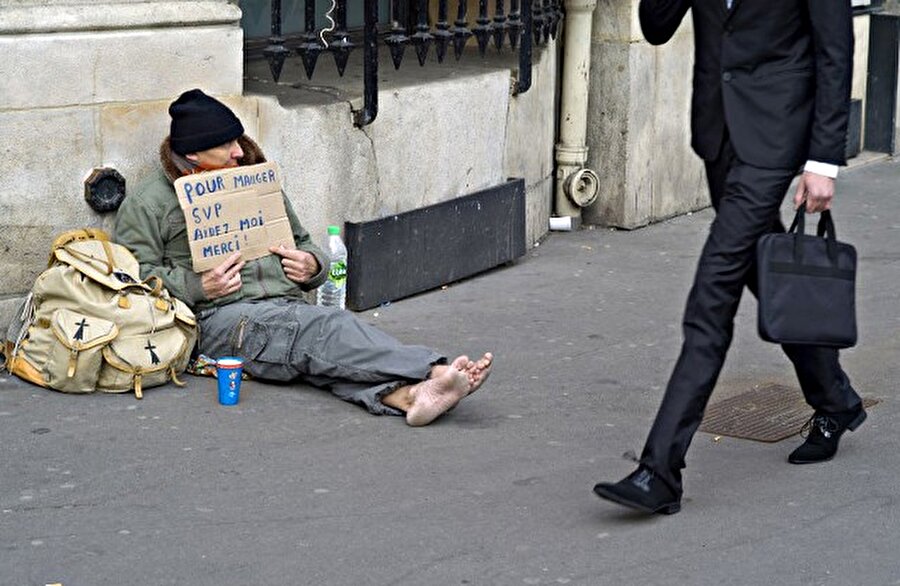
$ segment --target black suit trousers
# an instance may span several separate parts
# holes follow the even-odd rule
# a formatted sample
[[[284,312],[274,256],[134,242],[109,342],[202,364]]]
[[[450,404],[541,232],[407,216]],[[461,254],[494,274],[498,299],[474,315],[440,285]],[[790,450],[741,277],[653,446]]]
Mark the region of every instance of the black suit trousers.
[[[693,285],[688,297],[683,323],[683,345],[641,457],[641,463],[648,467],[680,495],[682,490],[681,471],[685,466],[684,458],[693,436],[701,422],[706,405],[716,383],[732,339],[734,319],[744,286],[756,295],[756,242],[763,234],[784,229],[779,216],[779,208],[795,174],[795,169],[761,169],[738,160],[727,137],[717,159],[706,163],[707,178],[716,215],[700,257]],[[839,363],[837,349],[804,345],[782,345],[784,351],[793,364],[806,400],[816,410],[837,413],[858,407],[860,400]]]

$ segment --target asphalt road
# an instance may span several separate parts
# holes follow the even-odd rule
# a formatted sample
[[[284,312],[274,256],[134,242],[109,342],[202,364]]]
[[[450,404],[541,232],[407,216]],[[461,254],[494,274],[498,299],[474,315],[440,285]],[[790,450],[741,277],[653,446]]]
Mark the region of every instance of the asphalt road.
[[[359,315],[407,342],[435,346],[452,355],[492,350],[498,358],[491,381],[452,413],[425,429],[407,428],[401,418],[376,417],[310,387],[246,384],[238,407],[218,406],[213,379],[190,377],[188,387],[149,389],[141,402],[129,396],[66,396],[0,375],[0,585],[338,585],[743,584],[900,585],[900,438],[897,433],[900,336],[900,163],[887,160],[843,172],[835,214],[838,234],[859,248],[859,346],[844,353],[843,363],[861,394],[881,399],[859,431],[846,435],[836,460],[816,466],[790,466],[785,460],[799,438],[768,444],[698,433],[689,455],[683,512],[669,517],[643,517],[597,499],[590,490],[597,480],[616,480],[633,468],[620,454],[640,449],[679,347],[681,313],[696,259],[712,214],[704,211],[631,232],[598,229],[552,234],[515,264]],[[747,298],[739,311],[736,340],[712,402],[769,382],[796,386],[787,359],[755,335],[755,303]]]

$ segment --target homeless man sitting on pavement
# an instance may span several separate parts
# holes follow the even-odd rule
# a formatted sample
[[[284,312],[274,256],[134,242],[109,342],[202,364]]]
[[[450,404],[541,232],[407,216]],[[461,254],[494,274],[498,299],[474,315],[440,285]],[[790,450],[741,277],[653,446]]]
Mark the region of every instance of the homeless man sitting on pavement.
[[[326,388],[342,399],[365,406],[372,414],[405,414],[409,426],[427,425],[478,389],[491,373],[492,356],[489,352],[474,362],[463,355],[448,363],[446,357],[426,347],[402,344],[385,333],[361,321],[347,311],[311,305],[302,300],[302,292],[313,290],[326,280],[328,257],[314,245],[285,196],[284,201],[296,248],[270,247],[271,255],[245,262],[236,252],[216,268],[197,274],[193,270],[185,219],[172,183],[182,175],[266,162],[260,147],[245,134],[241,122],[227,106],[196,89],[186,92],[170,105],[170,135],[160,147],[161,168],[143,181],[122,203],[116,219],[115,241],[129,248],[140,262],[141,278],[158,275],[172,295],[186,302],[198,315],[201,331],[198,351],[209,356],[235,355],[245,360],[245,371],[257,379],[282,382],[299,381]]]

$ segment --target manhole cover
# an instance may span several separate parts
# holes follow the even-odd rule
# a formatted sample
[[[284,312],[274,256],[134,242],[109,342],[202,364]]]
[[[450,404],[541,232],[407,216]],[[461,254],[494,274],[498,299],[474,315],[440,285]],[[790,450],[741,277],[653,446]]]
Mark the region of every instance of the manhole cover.
[[[776,442],[799,433],[800,429],[812,415],[813,411],[806,403],[800,389],[777,384],[770,383],[722,401],[708,407],[699,430],[708,433],[765,442]],[[863,398],[864,407],[868,408],[878,403],[878,399],[870,398]]]

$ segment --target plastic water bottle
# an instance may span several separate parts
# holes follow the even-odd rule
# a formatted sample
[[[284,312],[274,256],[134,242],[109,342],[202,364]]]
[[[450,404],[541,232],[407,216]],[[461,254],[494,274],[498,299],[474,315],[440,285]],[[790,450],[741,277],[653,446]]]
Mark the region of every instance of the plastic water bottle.
[[[340,230],[339,226],[329,225],[328,230],[327,252],[330,258],[330,265],[326,282],[318,289],[317,305],[345,309],[347,269],[347,250],[340,236]]]

